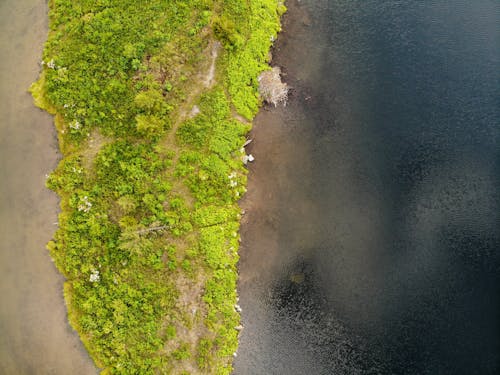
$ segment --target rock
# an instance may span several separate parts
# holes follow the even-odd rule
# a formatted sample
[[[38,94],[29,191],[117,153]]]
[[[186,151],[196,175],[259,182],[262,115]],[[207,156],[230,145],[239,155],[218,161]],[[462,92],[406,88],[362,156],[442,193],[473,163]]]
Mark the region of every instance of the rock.
[[[248,154],[250,155],[243,155],[242,157],[242,161],[244,165],[247,165],[248,162],[252,162],[256,159],[252,156],[254,155]]]
[[[189,117],[192,118],[199,114],[201,112],[198,106],[196,105],[194,105],[190,112]]]

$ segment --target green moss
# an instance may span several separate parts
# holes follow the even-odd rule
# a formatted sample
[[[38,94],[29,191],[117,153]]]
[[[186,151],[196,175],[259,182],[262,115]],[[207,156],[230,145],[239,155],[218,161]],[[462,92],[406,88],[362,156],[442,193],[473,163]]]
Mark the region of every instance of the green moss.
[[[240,150],[250,127],[232,117],[235,111],[251,120],[258,107],[257,76],[266,66],[267,52],[279,28],[279,16],[284,7],[274,0],[183,0],[138,2],[134,0],[51,0],[50,4],[50,33],[44,51],[44,68],[39,80],[31,88],[36,104],[54,114],[63,159],[47,181],[47,186],[60,194],[62,211],[59,217],[59,229],[47,246],[57,266],[67,279],[65,293],[70,321],[103,374],[132,374],[181,373],[196,367],[199,373],[230,374],[232,354],[236,351],[239,315],[235,312],[239,218],[238,198],[245,192],[246,172],[242,164]],[[200,84],[200,77],[210,66],[215,38],[223,45],[216,60],[217,82],[210,89]],[[201,112],[189,119],[189,110],[197,104]]]

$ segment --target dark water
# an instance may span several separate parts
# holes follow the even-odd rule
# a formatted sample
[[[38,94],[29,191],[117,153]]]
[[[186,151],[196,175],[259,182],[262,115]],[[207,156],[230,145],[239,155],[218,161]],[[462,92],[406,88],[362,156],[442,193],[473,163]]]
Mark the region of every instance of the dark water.
[[[47,35],[47,4],[45,0],[0,0],[0,82],[0,317],[0,375],[85,375],[98,373],[77,335],[68,324],[63,296],[63,278],[56,270],[45,247],[56,228],[58,202],[55,195],[45,187],[45,175],[55,168],[57,161],[57,143],[51,116],[34,107],[31,95],[27,91],[32,82],[37,79],[43,43]]]
[[[251,169],[249,191],[243,204],[248,213],[243,224],[239,290],[244,328],[234,374],[494,374],[500,372],[500,3],[493,0],[418,1],[348,0],[290,0],[284,31],[277,45],[274,62],[284,67],[287,82],[295,88],[288,107],[263,110],[256,121],[250,151],[257,158]]]

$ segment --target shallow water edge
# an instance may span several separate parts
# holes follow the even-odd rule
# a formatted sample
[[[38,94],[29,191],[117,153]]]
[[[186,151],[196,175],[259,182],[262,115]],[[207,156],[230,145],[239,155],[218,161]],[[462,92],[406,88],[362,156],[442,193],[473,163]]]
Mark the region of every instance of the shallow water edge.
[[[35,107],[27,88],[37,79],[43,44],[47,33],[47,6],[45,1],[35,0],[7,1],[0,3],[0,48],[3,52],[0,64],[0,182],[0,235],[2,239],[0,254],[1,294],[3,298],[0,308],[0,374],[92,374],[97,372],[79,339],[68,323],[63,296],[63,278],[57,271],[45,247],[56,228],[58,205],[57,197],[45,187],[45,175],[55,168],[59,157],[52,117]]]

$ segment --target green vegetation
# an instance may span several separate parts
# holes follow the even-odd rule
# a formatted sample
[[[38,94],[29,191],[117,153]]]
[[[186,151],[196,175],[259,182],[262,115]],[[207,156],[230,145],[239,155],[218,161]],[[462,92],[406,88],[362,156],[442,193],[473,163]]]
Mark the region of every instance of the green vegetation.
[[[58,268],[66,276],[65,293],[70,321],[98,366],[107,374],[176,374],[199,373],[230,374],[233,354],[237,348],[239,316],[235,310],[240,210],[236,202],[245,191],[246,173],[241,161],[241,149],[250,126],[236,119],[235,113],[252,120],[259,106],[257,75],[266,67],[268,50],[279,29],[279,17],[286,8],[276,0],[152,0],[145,2],[130,0],[50,0],[50,31],[43,55],[44,66],[40,79],[31,87],[36,104],[54,114],[63,159],[47,181],[47,186],[59,194],[61,201],[58,232],[48,246]],[[213,61],[215,65],[215,84],[203,83]]]

